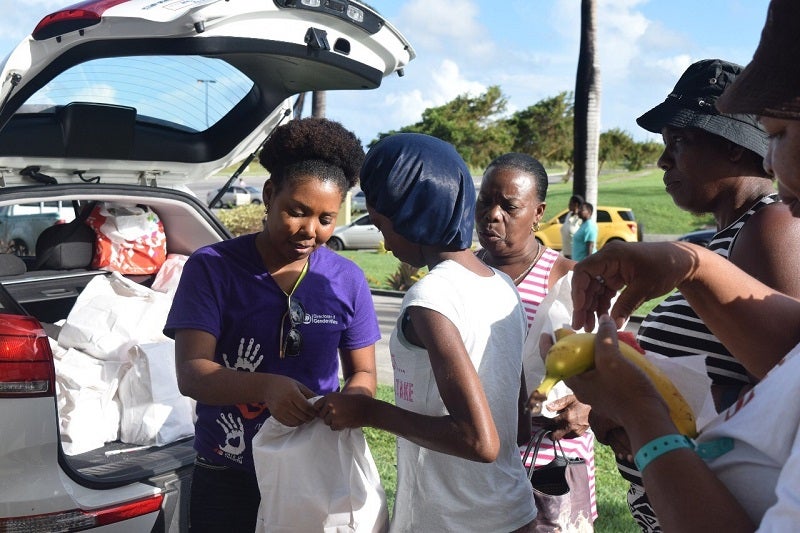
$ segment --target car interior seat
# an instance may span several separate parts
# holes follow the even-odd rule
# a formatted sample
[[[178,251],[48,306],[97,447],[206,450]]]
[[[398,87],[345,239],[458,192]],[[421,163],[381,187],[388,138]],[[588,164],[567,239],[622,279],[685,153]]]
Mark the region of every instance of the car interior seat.
[[[93,257],[96,238],[94,230],[84,223],[94,206],[94,202],[84,207],[78,217],[66,224],[59,224],[46,228],[37,239],[35,248],[36,254],[36,261],[33,270],[50,269],[59,270],[85,268],[90,267]]]

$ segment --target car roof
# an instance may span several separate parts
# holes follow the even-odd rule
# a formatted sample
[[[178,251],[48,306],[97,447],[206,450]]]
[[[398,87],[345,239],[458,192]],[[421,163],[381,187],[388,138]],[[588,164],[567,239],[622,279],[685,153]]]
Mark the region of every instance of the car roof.
[[[398,31],[365,3],[337,0],[336,5],[349,6],[343,13],[325,2],[315,8],[287,0],[193,0],[189,2],[154,2],[150,0],[91,0],[47,15],[6,58],[0,67],[0,185],[29,184],[55,179],[58,183],[76,183],[97,177],[105,183],[169,184],[202,180],[255,152],[275,125],[291,118],[291,96],[307,91],[375,89],[389,73],[402,73],[415,51]]]

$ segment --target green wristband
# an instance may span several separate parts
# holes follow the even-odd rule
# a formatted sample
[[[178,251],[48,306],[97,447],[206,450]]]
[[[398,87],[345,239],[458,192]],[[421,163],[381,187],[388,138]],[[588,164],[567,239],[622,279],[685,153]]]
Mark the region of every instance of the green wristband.
[[[642,472],[652,461],[665,454],[672,451],[686,448],[694,450],[694,444],[688,437],[678,434],[670,434],[652,440],[640,448],[636,454],[634,460],[638,470]]]

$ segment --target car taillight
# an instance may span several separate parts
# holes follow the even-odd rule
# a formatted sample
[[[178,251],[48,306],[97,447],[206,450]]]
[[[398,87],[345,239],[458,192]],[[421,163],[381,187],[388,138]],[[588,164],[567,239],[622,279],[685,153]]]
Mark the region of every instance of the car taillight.
[[[38,397],[55,395],[55,375],[52,353],[46,333],[39,322],[31,316],[0,314],[0,397]]]
[[[48,514],[6,518],[0,518],[0,531],[7,532],[63,532],[78,531],[102,526],[119,522],[159,511],[163,500],[163,494],[158,494],[148,498],[112,507],[91,511],[84,511],[79,509]]]
[[[81,30],[99,23],[104,12],[108,9],[129,0],[87,0],[46,16],[41,20],[32,33],[32,37],[36,40],[45,40],[52,37],[75,31]]]
[[[636,223],[628,222],[627,225],[629,229],[632,233],[637,233],[637,225]]]

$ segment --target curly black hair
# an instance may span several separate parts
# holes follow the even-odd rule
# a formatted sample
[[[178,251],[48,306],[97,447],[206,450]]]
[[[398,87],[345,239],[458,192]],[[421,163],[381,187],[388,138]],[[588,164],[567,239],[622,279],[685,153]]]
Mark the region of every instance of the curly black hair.
[[[312,176],[321,180],[335,183],[344,196],[348,190],[358,183],[359,173],[365,154],[360,140],[338,122],[322,118],[309,117],[304,119],[293,120],[277,128],[260,152],[259,159],[261,164],[269,173],[277,193],[287,184],[297,179]]]

